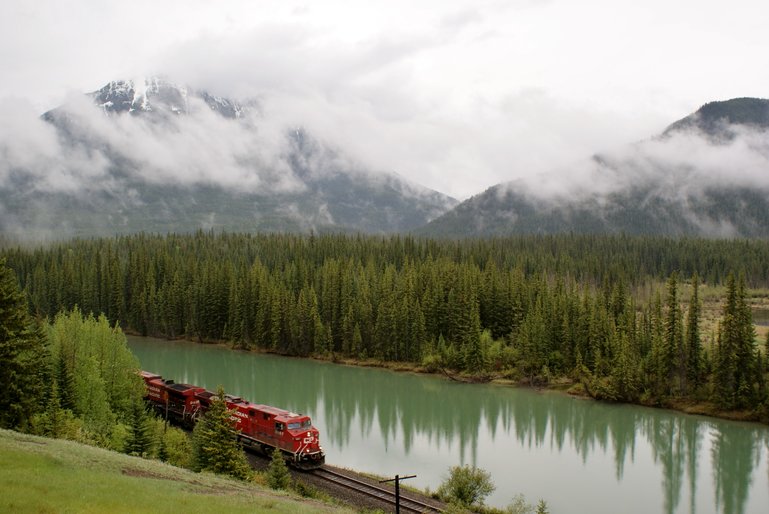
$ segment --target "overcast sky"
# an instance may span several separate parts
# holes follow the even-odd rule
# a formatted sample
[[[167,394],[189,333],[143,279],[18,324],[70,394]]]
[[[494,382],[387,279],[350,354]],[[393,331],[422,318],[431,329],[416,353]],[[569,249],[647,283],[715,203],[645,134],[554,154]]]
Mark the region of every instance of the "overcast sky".
[[[117,2],[104,0],[3,0],[0,4],[0,101],[29,104],[38,114],[63,102],[67,95],[95,90],[111,80],[156,75],[225,96],[260,98],[267,116],[304,127],[374,169],[393,171],[429,187],[463,199],[497,183],[556,169],[592,154],[649,137],[706,102],[744,96],[769,97],[769,3],[764,0],[580,0],[468,0],[404,1],[178,0]]]

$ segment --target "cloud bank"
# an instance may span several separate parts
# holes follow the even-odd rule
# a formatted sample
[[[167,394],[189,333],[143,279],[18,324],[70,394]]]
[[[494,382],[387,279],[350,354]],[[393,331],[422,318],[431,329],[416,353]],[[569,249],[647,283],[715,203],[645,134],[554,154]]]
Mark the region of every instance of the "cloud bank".
[[[769,130],[732,126],[733,138],[718,142],[696,130],[678,131],[666,137],[655,137],[593,156],[530,178],[505,183],[498,191],[501,196],[510,191],[522,191],[541,200],[556,200],[562,203],[602,197],[615,193],[637,189],[647,190],[649,194],[666,200],[683,201],[690,197],[700,197],[708,189],[742,188],[769,190]]]
[[[107,115],[85,95],[75,95],[52,114],[57,124],[66,128],[60,134],[54,125],[38,117],[29,105],[18,102],[6,102],[0,105],[0,188],[13,185],[12,179],[24,179],[27,186],[40,193],[91,193],[94,189],[119,188],[130,182],[183,185],[209,184],[246,192],[275,193],[299,191],[305,186],[294,174],[286,161],[290,150],[285,128],[273,123],[255,123],[254,119],[230,120],[213,111],[199,98],[189,97],[189,114],[159,118],[153,116]]]
[[[423,185],[463,199],[497,183],[550,171],[593,153],[647,137],[706,102],[740,96],[767,96],[763,85],[769,83],[768,33],[763,25],[767,4],[754,0],[728,6],[684,0],[674,3],[652,0],[640,3],[591,0],[577,4],[560,0],[460,0],[413,2],[396,0],[355,3],[333,0],[316,3],[288,0],[166,1],[135,0],[129,10],[122,4],[84,0],[61,2],[42,0],[31,3],[9,1],[0,5],[0,68],[4,70],[0,96],[24,96],[42,112],[62,103],[65,91],[92,91],[110,80],[158,74],[235,98],[260,97],[271,120],[279,117],[332,142],[367,167],[395,172]]]

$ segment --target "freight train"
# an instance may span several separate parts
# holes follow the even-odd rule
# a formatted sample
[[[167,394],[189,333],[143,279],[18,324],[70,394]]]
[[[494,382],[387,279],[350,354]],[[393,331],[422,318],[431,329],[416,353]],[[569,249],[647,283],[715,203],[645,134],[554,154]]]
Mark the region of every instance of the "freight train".
[[[325,462],[325,456],[319,440],[319,431],[312,424],[310,417],[270,406],[251,403],[239,397],[229,395],[225,395],[226,404],[232,415],[233,426],[237,439],[244,447],[258,449],[268,454],[275,448],[279,448],[289,464],[297,468],[306,470],[318,468]],[[191,428],[208,409],[216,394],[202,387],[186,384],[180,384],[148,371],[140,371],[146,387],[145,398],[149,405],[164,418],[186,427]]]

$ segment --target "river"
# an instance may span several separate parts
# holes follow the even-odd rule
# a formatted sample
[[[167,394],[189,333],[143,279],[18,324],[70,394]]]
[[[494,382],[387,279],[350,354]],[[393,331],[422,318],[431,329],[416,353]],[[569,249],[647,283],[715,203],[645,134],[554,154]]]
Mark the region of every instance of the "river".
[[[385,476],[417,474],[407,485],[435,490],[453,465],[472,464],[490,472],[497,488],[486,503],[502,508],[516,495],[521,492],[531,504],[545,498],[553,514],[682,513],[764,514],[769,512],[769,426],[734,422],[628,405],[610,405],[557,393],[490,385],[459,384],[441,378],[275,356],[240,352],[217,346],[129,336],[129,346],[144,368],[175,380],[214,389],[221,384],[229,394],[311,415],[315,426],[319,428],[328,463]]]

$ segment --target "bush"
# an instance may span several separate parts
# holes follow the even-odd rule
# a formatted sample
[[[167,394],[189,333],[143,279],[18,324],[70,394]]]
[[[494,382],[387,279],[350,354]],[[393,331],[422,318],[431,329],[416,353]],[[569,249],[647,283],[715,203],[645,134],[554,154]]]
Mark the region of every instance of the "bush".
[[[294,490],[301,496],[307,498],[316,499],[324,501],[331,501],[331,497],[327,493],[323,492],[317,488],[310,484],[307,484],[301,481],[296,481],[294,484]]]
[[[118,422],[113,428],[110,437],[109,449],[113,451],[128,453],[130,452],[125,452],[126,444],[129,438],[130,428],[124,424]]]
[[[422,366],[427,372],[432,373],[438,372],[442,368],[442,364],[441,357],[436,354],[431,353],[424,356],[421,363]]]
[[[71,410],[58,409],[52,411],[40,413],[33,415],[30,425],[30,433],[37,435],[46,437],[73,440],[80,440],[80,435],[83,431],[83,421],[75,417]]]
[[[186,432],[178,428],[170,426],[164,427],[162,420],[157,420],[157,425],[160,431],[160,448],[158,450],[158,458],[174,466],[192,469],[193,464],[192,455],[192,446],[189,438]]]
[[[457,504],[463,507],[470,508],[476,506],[482,506],[486,497],[494,491],[495,487],[488,472],[474,466],[455,466],[450,469],[449,475],[440,486],[438,490],[438,494],[444,501]]]

